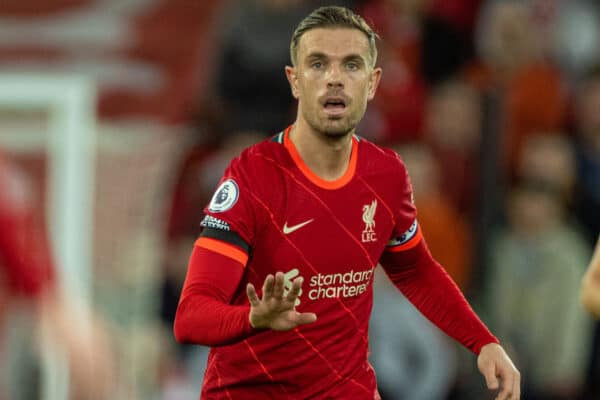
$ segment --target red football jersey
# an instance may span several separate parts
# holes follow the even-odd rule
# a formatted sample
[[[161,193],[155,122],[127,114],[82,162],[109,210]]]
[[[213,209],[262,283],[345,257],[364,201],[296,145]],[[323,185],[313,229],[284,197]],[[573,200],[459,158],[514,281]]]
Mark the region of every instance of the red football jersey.
[[[285,272],[287,288],[296,277],[304,277],[303,288],[297,302],[298,312],[315,312],[319,320],[287,332],[264,330],[233,344],[212,348],[203,385],[202,398],[263,399],[295,398],[373,399],[378,397],[374,372],[368,361],[368,323],[372,307],[372,285],[374,269],[385,250],[396,251],[414,246],[420,238],[411,188],[405,168],[397,154],[354,136],[349,166],[345,175],[335,181],[324,181],[309,170],[288,137],[289,128],[271,139],[252,146],[231,162],[206,212],[202,226],[236,232],[250,247],[248,262],[244,253],[219,248],[219,241],[205,238],[204,245],[218,252],[227,252],[246,266],[242,280],[229,304],[248,305],[245,286],[249,281],[260,289],[267,275],[280,271]]]
[[[47,239],[44,233],[44,224],[39,221],[39,213],[35,206],[34,196],[28,177],[5,156],[0,153],[0,224],[1,228],[0,233],[0,294],[5,288],[10,289],[10,295],[25,295],[32,297],[39,295],[42,291],[52,286],[53,282],[53,268]]]

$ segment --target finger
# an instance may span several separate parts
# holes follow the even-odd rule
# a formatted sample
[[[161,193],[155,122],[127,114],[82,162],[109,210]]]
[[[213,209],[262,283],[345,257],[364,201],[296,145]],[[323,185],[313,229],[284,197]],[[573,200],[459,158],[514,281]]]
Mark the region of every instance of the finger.
[[[286,297],[286,299],[290,302],[295,302],[300,293],[302,284],[303,283],[303,279],[304,278],[300,277],[293,281],[292,286]]]
[[[492,363],[486,365],[481,368],[481,372],[484,376],[488,389],[493,390],[498,389],[498,380],[495,374],[495,365]]]
[[[286,279],[291,280],[296,276],[299,274],[299,270],[296,268],[293,269],[285,273],[284,276]]]
[[[252,283],[248,283],[246,288],[247,296],[252,307],[258,307],[260,303],[260,301],[257,294],[255,289]]]
[[[297,325],[302,325],[312,323],[316,321],[318,316],[314,313],[296,313],[296,321]]]
[[[511,400],[513,399],[512,394],[512,385],[511,387],[507,387],[503,385],[500,386],[502,386],[502,390],[501,391],[496,398],[498,400]]]
[[[273,291],[273,297],[276,299],[280,300],[283,298],[284,288],[284,274],[281,272],[277,272],[275,276],[275,281]]]
[[[501,390],[496,398],[499,400],[507,400],[512,398],[512,391],[514,383],[514,376],[510,373],[505,370],[500,370]]]
[[[273,296],[273,285],[274,279],[273,275],[269,274],[265,279],[262,290],[262,297],[263,301],[268,300]]]
[[[513,398],[516,400],[520,399],[521,392],[520,385],[521,387],[520,379],[520,375],[518,371],[517,371],[513,374],[515,374],[515,377],[513,385]]]

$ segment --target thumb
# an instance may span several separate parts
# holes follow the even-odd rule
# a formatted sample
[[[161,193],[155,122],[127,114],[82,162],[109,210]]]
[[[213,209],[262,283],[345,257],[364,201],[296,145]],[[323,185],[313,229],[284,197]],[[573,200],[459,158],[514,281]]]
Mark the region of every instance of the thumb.
[[[494,390],[499,388],[499,383],[495,373],[495,366],[493,363],[489,363],[481,367],[481,372],[484,376],[488,389]]]

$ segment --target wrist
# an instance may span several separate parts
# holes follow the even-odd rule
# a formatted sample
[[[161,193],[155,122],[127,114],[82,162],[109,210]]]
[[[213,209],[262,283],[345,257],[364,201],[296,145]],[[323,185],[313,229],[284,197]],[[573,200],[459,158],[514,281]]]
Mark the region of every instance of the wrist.
[[[495,346],[501,347],[498,340],[494,337],[481,343],[484,343],[480,345],[479,349],[477,349],[476,354],[479,355],[484,349],[485,348],[491,348]]]
[[[253,322],[251,310],[248,314],[248,320],[249,324],[252,329],[256,329],[255,323]]]

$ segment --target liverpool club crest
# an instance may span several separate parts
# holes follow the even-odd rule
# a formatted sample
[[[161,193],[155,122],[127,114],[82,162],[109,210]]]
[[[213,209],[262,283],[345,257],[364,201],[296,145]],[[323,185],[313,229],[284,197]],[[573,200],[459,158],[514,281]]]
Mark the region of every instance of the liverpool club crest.
[[[363,214],[362,219],[365,224],[365,228],[362,232],[362,242],[365,243],[370,242],[374,242],[377,240],[375,230],[374,232],[375,222],[374,218],[377,206],[377,201],[375,198],[370,205],[368,204],[363,206]]]

